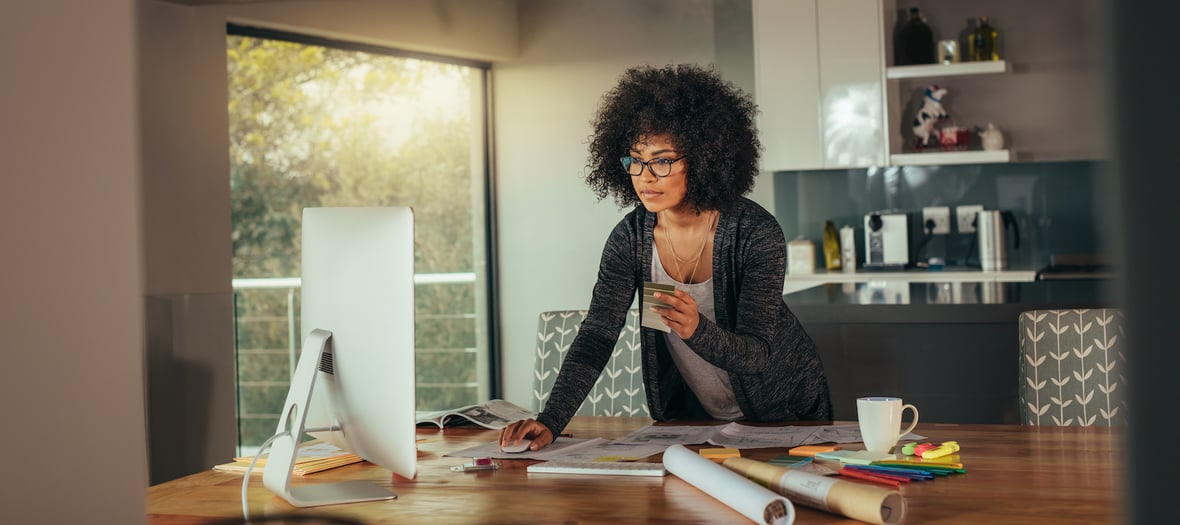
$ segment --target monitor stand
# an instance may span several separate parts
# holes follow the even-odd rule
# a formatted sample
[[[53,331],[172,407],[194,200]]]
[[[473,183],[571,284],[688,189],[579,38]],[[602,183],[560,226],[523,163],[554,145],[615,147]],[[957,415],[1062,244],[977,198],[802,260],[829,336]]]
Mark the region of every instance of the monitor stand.
[[[398,496],[391,491],[370,482],[360,481],[291,485],[291,478],[298,450],[299,440],[305,432],[306,417],[321,359],[331,340],[332,332],[321,329],[313,329],[304,341],[302,354],[298,362],[263,472],[264,486],[294,506],[306,507],[392,499]]]

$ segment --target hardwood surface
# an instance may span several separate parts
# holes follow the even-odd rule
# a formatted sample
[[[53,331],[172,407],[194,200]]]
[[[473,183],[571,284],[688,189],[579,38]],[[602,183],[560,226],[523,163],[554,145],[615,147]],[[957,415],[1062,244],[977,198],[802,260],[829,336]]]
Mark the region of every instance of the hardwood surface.
[[[527,475],[525,468],[532,460],[502,460],[500,470],[469,473],[451,472],[450,467],[470,460],[443,456],[446,452],[496,440],[497,432],[471,428],[419,429],[419,474],[415,480],[393,479],[389,471],[364,462],[308,476],[307,481],[369,480],[392,488],[400,496],[393,501],[297,509],[263,487],[260,474],[252,476],[248,495],[251,517],[295,515],[305,524],[308,517],[339,518],[369,523],[750,523],[743,516],[676,477],[652,478],[573,475]],[[917,432],[932,442],[956,440],[963,446],[960,455],[968,473],[903,485],[901,492],[907,503],[905,524],[930,523],[964,524],[987,523],[1121,523],[1122,431],[1103,427],[1027,427],[1003,425],[918,424]],[[147,492],[148,521],[153,524],[222,522],[241,518],[240,475],[207,471],[150,487]],[[577,437],[617,438],[652,421],[640,418],[576,417],[566,431]],[[796,523],[861,523],[796,504]],[[783,453],[784,449],[743,450],[743,457],[766,460]]]

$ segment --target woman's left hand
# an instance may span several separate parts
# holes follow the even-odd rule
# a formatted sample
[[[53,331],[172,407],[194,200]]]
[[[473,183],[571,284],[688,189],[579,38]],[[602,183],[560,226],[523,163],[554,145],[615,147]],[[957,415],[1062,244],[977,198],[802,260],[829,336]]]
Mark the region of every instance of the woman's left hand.
[[[699,323],[699,315],[698,306],[694,299],[687,293],[678,289],[671,295],[661,292],[655,292],[654,298],[669,304],[669,307],[653,306],[653,310],[660,314],[665,323],[682,339],[689,339],[695,332]]]

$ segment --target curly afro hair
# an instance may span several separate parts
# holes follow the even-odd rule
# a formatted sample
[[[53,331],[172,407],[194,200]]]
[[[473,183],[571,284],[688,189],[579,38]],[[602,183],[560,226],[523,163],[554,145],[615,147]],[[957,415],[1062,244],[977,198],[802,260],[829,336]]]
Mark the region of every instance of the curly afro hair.
[[[725,210],[752,189],[754,178],[758,173],[760,146],[755,129],[756,106],[744,92],[718,75],[714,69],[688,64],[662,67],[638,66],[625,70],[616,86],[604,95],[592,123],[593,134],[590,140],[586,182],[601,200],[611,194],[621,208],[639,206],[641,202],[634,190],[631,176],[624,171],[620,161],[643,136],[667,133],[679,152],[688,155],[689,164],[686,200],[700,210]]]

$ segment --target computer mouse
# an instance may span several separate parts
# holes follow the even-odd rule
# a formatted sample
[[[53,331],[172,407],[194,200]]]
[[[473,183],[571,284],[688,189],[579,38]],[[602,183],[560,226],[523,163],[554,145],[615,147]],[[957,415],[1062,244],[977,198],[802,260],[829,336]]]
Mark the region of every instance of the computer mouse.
[[[523,438],[517,445],[510,444],[502,447],[501,450],[506,453],[521,453],[527,451],[533,440],[527,438]]]

